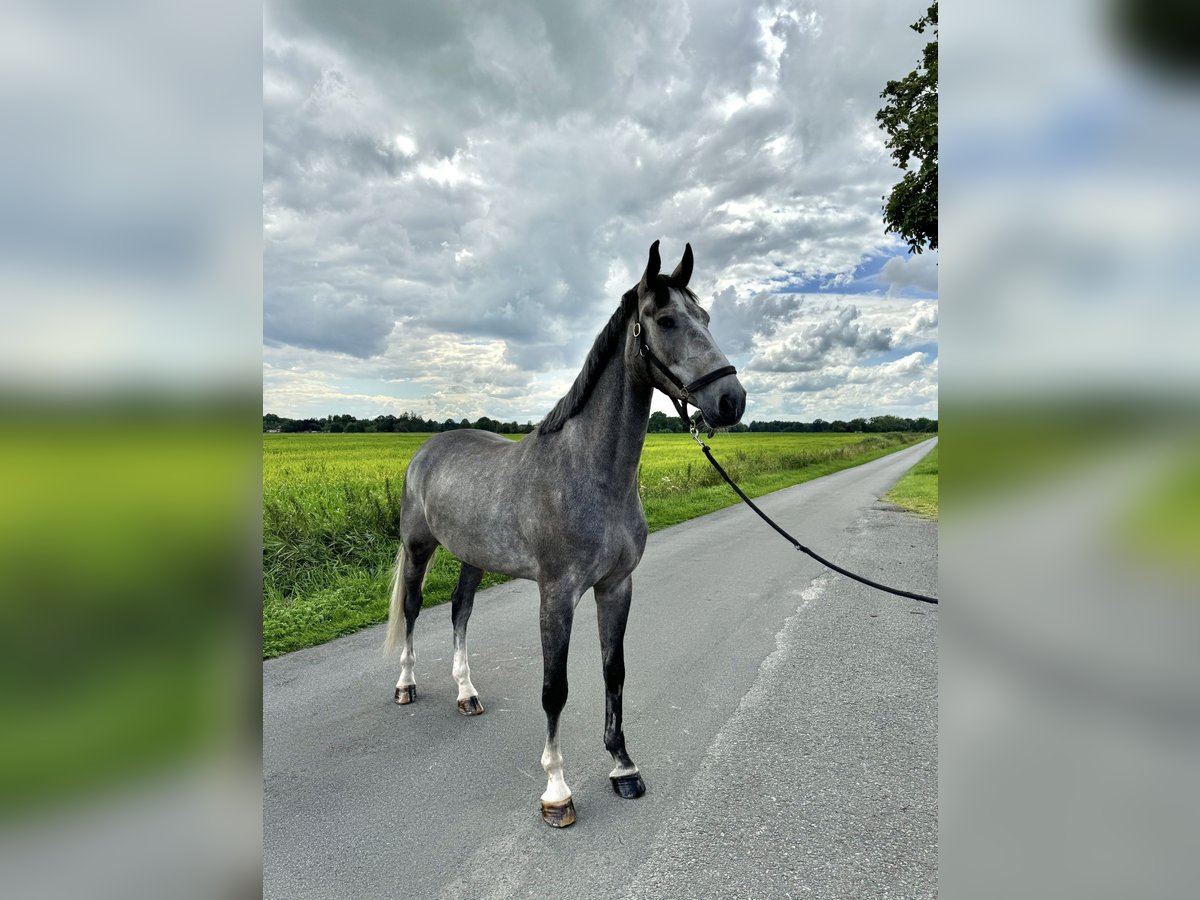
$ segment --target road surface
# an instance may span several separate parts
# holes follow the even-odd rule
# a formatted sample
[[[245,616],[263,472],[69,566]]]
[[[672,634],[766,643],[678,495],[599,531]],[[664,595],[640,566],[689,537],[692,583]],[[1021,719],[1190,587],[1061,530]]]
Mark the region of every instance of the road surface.
[[[538,799],[546,781],[538,761],[544,740],[536,587],[518,580],[479,593],[469,629],[472,675],[487,713],[471,719],[456,713],[448,604],[422,612],[416,634],[418,702],[405,708],[391,702],[399,663],[382,655],[382,626],[264,663],[264,890],[268,898],[499,897],[643,898],[926,897],[937,891],[937,607],[892,597],[834,575],[794,550],[741,504],[652,535],[639,568],[626,640],[625,728],[628,746],[647,783],[647,795],[631,802],[615,796],[606,779],[612,762],[601,744],[604,706],[594,604],[587,594],[576,613],[569,669],[570,695],[561,723],[565,771],[580,818],[569,830],[550,829],[538,817]],[[896,586],[937,594],[937,525],[876,500],[933,445],[926,442],[867,464],[769,495],[757,502],[800,540],[847,568]]]

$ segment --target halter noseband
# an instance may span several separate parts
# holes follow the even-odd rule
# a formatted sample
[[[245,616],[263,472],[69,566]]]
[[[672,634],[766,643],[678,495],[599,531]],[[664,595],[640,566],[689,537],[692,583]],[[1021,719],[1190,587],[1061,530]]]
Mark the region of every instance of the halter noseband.
[[[646,358],[674,385],[683,392],[682,400],[666,394],[675,407],[682,423],[695,440],[699,441],[697,422],[688,417],[687,410],[691,392],[707,385],[728,375],[736,374],[736,368],[731,365],[720,367],[704,375],[685,385],[650,349],[643,335],[644,330],[641,325],[640,310],[634,324],[633,334],[639,343],[639,355]],[[707,436],[712,437],[714,430],[709,426]]]

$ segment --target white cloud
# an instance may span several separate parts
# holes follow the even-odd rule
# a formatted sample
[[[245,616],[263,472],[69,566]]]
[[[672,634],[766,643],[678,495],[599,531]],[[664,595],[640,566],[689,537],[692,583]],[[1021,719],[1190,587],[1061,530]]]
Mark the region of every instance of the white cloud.
[[[794,418],[810,420],[819,417],[830,421],[879,414],[891,414],[909,417],[937,417],[937,360],[922,352],[914,352],[898,359],[875,365],[835,365],[810,373],[751,373],[743,381],[751,397],[751,417],[765,420]]]
[[[759,344],[750,362],[750,368],[759,371],[791,372],[795,371],[808,372],[828,367],[829,363],[843,358],[858,359],[890,350],[894,344],[891,330],[883,326],[871,327],[860,321],[861,312],[854,304],[836,307],[823,319],[800,329],[781,333],[775,340]]]
[[[927,301],[920,301],[913,304],[911,308],[911,314],[907,322],[893,333],[893,339],[896,346],[905,347],[913,346],[925,343],[936,342],[939,319],[938,308],[935,303]]]
[[[846,419],[887,413],[912,417],[937,415],[937,305],[930,300],[907,301],[858,295],[785,294],[757,296],[744,304],[714,303],[712,328],[717,335],[721,318],[743,329],[743,339],[730,342],[744,352],[736,360],[749,395],[748,418],[805,418]]]
[[[880,280],[889,284],[889,293],[895,293],[906,288],[915,288],[927,292],[936,293],[938,289],[937,251],[907,257],[893,257],[886,262],[880,273]]]
[[[639,273],[650,241],[662,237],[668,258],[690,240],[698,257],[692,286],[713,309],[713,331],[732,356],[748,354],[820,367],[827,349],[881,345],[880,326],[868,314],[806,334],[781,329],[798,315],[800,299],[779,289],[808,279],[845,280],[870,255],[897,252],[898,242],[882,233],[879,198],[896,178],[873,120],[881,85],[911,68],[923,41],[906,27],[924,11],[922,4],[736,4],[674,0],[589,6],[544,0],[488,8],[452,2],[432,5],[273,3],[268,6],[264,52],[265,335],[272,367],[325,372],[313,398],[369,404],[394,391],[408,409],[464,404],[501,418],[538,419],[568,385],[594,335]],[[292,379],[287,393],[267,393],[267,406],[281,415],[307,409],[303,379]],[[760,341],[791,343],[791,356]],[[896,300],[906,322],[912,302]]]

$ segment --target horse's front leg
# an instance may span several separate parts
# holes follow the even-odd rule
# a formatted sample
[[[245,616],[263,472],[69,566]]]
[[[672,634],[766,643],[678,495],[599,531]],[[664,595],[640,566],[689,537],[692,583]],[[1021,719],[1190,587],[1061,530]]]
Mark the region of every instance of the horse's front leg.
[[[571,792],[565,781],[559,737],[559,719],[568,696],[567,663],[574,609],[582,591],[575,586],[542,583],[540,587],[540,623],[544,668],[542,700],[547,719],[547,737],[541,763],[549,781],[541,799],[541,814],[546,823],[555,827],[567,827],[575,822],[576,816]]]
[[[628,575],[623,581],[608,587],[596,586],[595,591],[606,695],[606,707],[604,741],[606,748],[613,757],[616,766],[610,774],[610,781],[617,794],[626,799],[638,798],[645,793],[645,786],[638,769],[627,752],[622,721],[622,697],[625,674],[623,642],[632,596],[632,580]]]

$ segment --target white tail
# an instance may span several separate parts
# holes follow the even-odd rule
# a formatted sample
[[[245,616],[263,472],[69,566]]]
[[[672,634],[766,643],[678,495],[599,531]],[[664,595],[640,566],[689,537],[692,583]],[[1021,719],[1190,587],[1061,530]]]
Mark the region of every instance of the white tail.
[[[402,576],[405,558],[404,548],[402,543],[396,558],[393,576],[389,610],[388,627],[385,640],[384,652],[389,653],[395,648],[405,633],[406,623],[404,608],[407,590]],[[426,562],[425,569],[422,573],[422,583],[435,554],[431,554]]]
[[[402,574],[405,555],[402,543],[396,558],[392,582],[388,624],[384,648],[385,654],[392,652],[403,634],[405,622],[404,605],[406,590]]]

